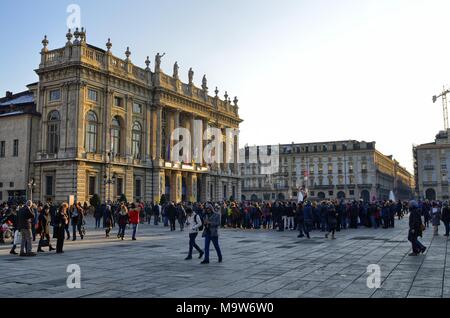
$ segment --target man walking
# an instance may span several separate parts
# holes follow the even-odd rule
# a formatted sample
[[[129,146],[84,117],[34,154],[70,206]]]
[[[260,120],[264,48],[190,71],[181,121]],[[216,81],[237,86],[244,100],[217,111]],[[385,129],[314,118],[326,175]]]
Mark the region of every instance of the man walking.
[[[206,213],[204,219],[204,230],[202,235],[205,239],[205,257],[201,264],[209,264],[209,249],[211,241],[212,241],[218,256],[219,263],[223,262],[222,261],[222,255],[218,241],[218,229],[220,225],[220,214],[214,210],[214,207],[210,204],[206,204]]]
[[[35,256],[36,254],[32,252],[32,234],[31,227],[34,220],[35,216],[31,208],[32,207],[32,203],[29,199],[23,208],[19,210],[18,217],[18,227],[20,230],[21,236],[22,238],[21,243],[20,256]],[[26,248],[26,253],[25,251]]]

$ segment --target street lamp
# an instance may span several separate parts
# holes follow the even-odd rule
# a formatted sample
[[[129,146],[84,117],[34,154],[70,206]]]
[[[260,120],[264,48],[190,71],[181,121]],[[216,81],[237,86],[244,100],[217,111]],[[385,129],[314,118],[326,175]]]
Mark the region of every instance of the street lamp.
[[[108,185],[108,188],[107,199],[110,200],[111,190],[110,185],[116,183],[117,175],[115,171],[112,175],[111,177],[111,159],[114,155],[114,153],[112,152],[108,152],[107,154],[109,158],[109,160],[107,163],[107,172],[103,177],[103,182],[106,189],[106,185]]]
[[[35,186],[35,182],[34,178],[31,178],[29,182],[28,181],[28,186],[30,190],[30,195],[29,200],[32,201],[33,199],[32,195],[33,191],[33,187]]]

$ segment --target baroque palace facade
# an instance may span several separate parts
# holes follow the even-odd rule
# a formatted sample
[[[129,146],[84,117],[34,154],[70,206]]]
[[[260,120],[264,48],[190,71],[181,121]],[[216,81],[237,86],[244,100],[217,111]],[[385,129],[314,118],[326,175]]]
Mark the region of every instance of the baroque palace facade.
[[[203,155],[203,147],[196,147],[191,143],[194,153],[181,162],[174,161],[173,151],[174,143],[171,134],[175,128],[185,128],[205,146],[209,142],[208,127],[218,128],[223,134],[223,141],[230,137],[225,133],[227,128],[239,129],[238,98],[232,102],[225,92],[225,100],[219,99],[217,87],[213,98],[209,94],[205,75],[200,89],[193,84],[193,70],[189,70],[189,84],[182,83],[178,76],[178,63],[174,65],[172,77],[161,71],[161,60],[164,55],[156,54],[154,71],[150,70],[150,62],[147,56],[145,69],[135,66],[131,61],[129,48],[125,53],[125,59],[115,57],[111,52],[112,44],[109,39],[105,50],[87,44],[85,31],[77,29],[74,33],[68,32],[66,46],[49,51],[47,37],[42,41],[41,62],[37,71],[39,82],[28,86],[35,99],[36,110],[41,116],[33,135],[37,137],[36,151],[30,157],[29,177],[34,179],[33,199],[45,201],[49,199],[57,202],[66,201],[71,194],[78,201],[88,201],[93,194],[98,194],[102,200],[115,200],[124,194],[128,200],[158,201],[163,193],[170,200],[178,202],[183,200],[190,201],[218,200],[241,197],[238,164],[238,136],[234,135],[232,149],[235,161],[229,164],[206,164]],[[192,161],[194,154],[203,160],[199,162]]]
[[[353,140],[348,141],[336,141],[316,143],[292,144],[272,146],[277,148],[278,158],[278,168],[270,174],[262,173],[265,165],[259,160],[248,160],[251,153],[248,149],[241,150],[245,163],[241,164],[242,188],[242,199],[255,201],[264,200],[297,200],[298,193],[301,188],[307,189],[310,198],[317,200],[343,198],[353,200],[388,200],[392,190],[396,199],[409,199],[413,197],[414,177],[391,156],[384,155],[375,148],[375,142],[361,142]],[[254,153],[259,153],[264,148],[259,147]]]

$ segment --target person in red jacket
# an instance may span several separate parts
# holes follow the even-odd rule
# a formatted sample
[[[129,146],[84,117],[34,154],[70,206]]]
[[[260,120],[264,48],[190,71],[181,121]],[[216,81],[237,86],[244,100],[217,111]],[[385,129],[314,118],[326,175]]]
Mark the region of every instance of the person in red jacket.
[[[139,222],[140,210],[140,208],[139,208],[133,203],[129,212],[129,219],[133,229],[132,240],[136,240],[136,233]]]

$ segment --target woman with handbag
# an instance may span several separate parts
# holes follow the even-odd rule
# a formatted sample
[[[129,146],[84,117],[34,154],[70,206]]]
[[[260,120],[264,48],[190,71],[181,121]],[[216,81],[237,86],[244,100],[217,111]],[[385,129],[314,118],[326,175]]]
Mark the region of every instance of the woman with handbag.
[[[63,250],[64,241],[65,237],[65,231],[66,227],[69,223],[68,209],[68,205],[67,203],[63,203],[59,208],[55,218],[56,234],[57,242],[56,249],[56,253],[64,253]]]
[[[45,205],[39,215],[38,220],[37,234],[41,235],[40,236],[40,240],[39,240],[37,252],[44,252],[41,247],[47,246],[49,247],[49,251],[55,250],[52,246],[50,242],[50,224],[51,220],[50,211],[50,206],[46,205]]]

